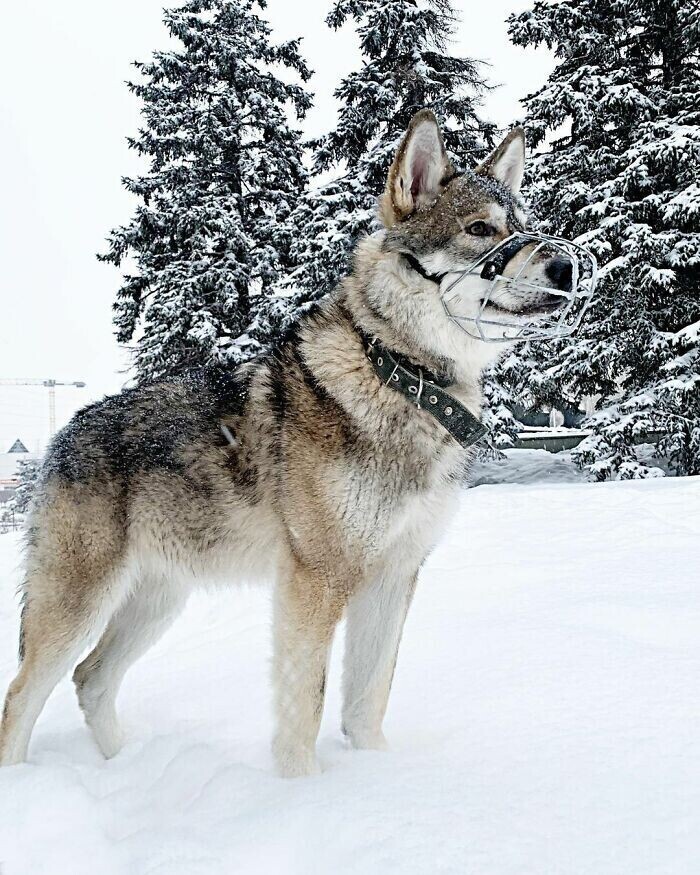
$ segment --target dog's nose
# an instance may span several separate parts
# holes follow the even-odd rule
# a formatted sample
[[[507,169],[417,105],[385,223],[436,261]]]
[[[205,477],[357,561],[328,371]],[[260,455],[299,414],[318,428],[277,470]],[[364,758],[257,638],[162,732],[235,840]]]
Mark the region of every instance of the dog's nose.
[[[556,256],[548,262],[545,271],[546,275],[557,289],[564,291],[570,291],[572,283],[572,264],[570,260],[564,257]]]

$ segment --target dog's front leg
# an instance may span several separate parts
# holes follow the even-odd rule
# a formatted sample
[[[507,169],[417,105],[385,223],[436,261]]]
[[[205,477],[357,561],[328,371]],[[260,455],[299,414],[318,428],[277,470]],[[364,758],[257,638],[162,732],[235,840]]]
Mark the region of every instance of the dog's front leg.
[[[334,631],[344,606],[343,588],[334,581],[297,563],[291,573],[281,576],[277,584],[274,615],[274,657],[273,664],[276,722],[273,751],[278,772],[284,777],[304,776],[320,771],[315,754],[315,745],[323,709],[328,658]]]
[[[343,683],[343,731],[354,747],[362,749],[382,749],[387,746],[381,729],[392,682],[403,627],[415,588],[417,573],[415,568],[408,572],[395,569],[386,572],[354,594],[348,603]]]

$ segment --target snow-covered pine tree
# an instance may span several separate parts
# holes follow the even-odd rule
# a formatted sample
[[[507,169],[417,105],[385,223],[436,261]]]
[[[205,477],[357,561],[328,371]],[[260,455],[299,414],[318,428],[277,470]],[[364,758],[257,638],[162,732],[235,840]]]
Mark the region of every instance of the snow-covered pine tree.
[[[598,296],[578,337],[559,344],[523,347],[501,372],[519,396],[532,404],[577,402],[582,396],[600,394],[599,409],[589,421],[595,432],[579,448],[579,458],[598,479],[642,477],[662,473],[655,459],[667,454],[673,471],[680,474],[700,473],[700,186],[697,175],[700,164],[700,4],[683,0],[562,0],[555,4],[536,2],[531,9],[509,18],[511,40],[522,47],[544,44],[555,50],[557,63],[545,86],[525,100],[531,145],[542,147],[548,134],[556,138],[530,167],[529,199],[544,231],[578,239],[591,247],[603,264]],[[654,459],[638,443],[644,439],[656,444]]]
[[[377,198],[382,191],[394,151],[413,114],[424,106],[433,109],[442,124],[446,145],[457,166],[473,166],[493,143],[495,127],[482,121],[477,114],[478,99],[487,86],[475,61],[451,55],[447,49],[457,21],[449,0],[335,0],[326,21],[335,30],[349,21],[355,21],[363,59],[361,67],[341,81],[334,94],[340,104],[336,129],[310,144],[314,150],[313,169],[315,180],[331,179],[308,190],[291,217],[292,226],[300,231],[291,248],[297,267],[282,285],[293,293],[290,306],[319,297],[333,288],[348,269],[348,258],[359,236],[372,230]]]
[[[9,508],[16,514],[24,515],[28,510],[41,468],[41,461],[36,459],[24,459],[17,462],[17,474],[18,484],[12,497],[8,503]]]
[[[130,268],[118,293],[114,312],[119,341],[135,341],[135,362],[139,379],[146,379],[216,359],[244,357],[255,344],[248,333],[263,291],[272,286],[289,264],[289,227],[286,221],[306,184],[299,133],[288,121],[289,110],[300,120],[312,102],[304,87],[276,76],[278,68],[290,79],[306,81],[310,74],[295,41],[273,46],[268,25],[257,13],[265,7],[265,0],[194,0],[164,12],[164,24],[181,46],[172,51],[156,52],[149,63],[135,63],[141,78],[128,86],[141,100],[144,126],[128,144],[149,161],[148,173],[123,183],[141,201],[130,223],[112,231],[108,250],[100,259]]]

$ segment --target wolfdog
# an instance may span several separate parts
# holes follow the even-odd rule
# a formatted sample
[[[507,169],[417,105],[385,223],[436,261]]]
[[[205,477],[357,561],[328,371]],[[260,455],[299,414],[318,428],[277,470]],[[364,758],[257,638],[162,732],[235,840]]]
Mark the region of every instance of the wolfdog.
[[[382,727],[404,622],[420,569],[454,507],[480,426],[482,370],[503,347],[468,336],[446,317],[439,293],[443,280],[526,225],[519,193],[525,156],[523,131],[515,128],[476,170],[457,173],[449,160],[435,115],[425,109],[415,114],[397,150],[377,212],[384,228],[358,243],[351,272],[331,295],[301,317],[272,350],[239,367],[214,366],[124,391],[81,410],[55,438],[47,454],[28,523],[20,637],[20,668],[7,693],[0,732],[0,765],[24,761],[32,729],[50,692],[92,641],[94,648],[73,671],[80,707],[102,753],[111,758],[123,743],[114,703],[125,673],[175,619],[197,581],[267,578],[275,579],[273,619],[274,757],[278,773],[292,778],[318,771],[315,744],[323,707],[329,651],[336,624],[346,616],[342,729],[352,747],[384,748]],[[546,289],[535,300],[504,292],[495,306],[513,316],[551,307],[549,292],[567,282],[561,259],[541,251],[526,268]],[[485,281],[468,284],[462,306],[478,311]],[[504,276],[522,267],[523,249],[504,267]]]

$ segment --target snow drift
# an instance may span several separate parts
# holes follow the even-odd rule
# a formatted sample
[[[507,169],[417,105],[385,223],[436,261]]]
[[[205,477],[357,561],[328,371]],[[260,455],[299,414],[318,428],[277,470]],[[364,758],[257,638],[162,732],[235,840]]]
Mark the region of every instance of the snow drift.
[[[3,875],[151,875],[218,875],[268,873],[541,875],[554,872],[599,875],[692,875],[700,864],[700,478],[604,483],[493,484],[465,492],[459,514],[426,567],[406,628],[385,729],[392,748],[387,754],[347,750],[338,727],[341,641],[337,640],[319,749],[324,774],[287,783],[273,776],[270,756],[269,593],[240,589],[194,598],[177,626],[128,674],[119,704],[130,742],[114,760],[103,762],[84,727],[68,680],[57,689],[38,723],[27,764],[0,771],[0,865]],[[18,538],[0,537],[0,683],[4,687],[14,672],[17,625]]]

